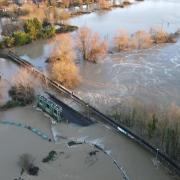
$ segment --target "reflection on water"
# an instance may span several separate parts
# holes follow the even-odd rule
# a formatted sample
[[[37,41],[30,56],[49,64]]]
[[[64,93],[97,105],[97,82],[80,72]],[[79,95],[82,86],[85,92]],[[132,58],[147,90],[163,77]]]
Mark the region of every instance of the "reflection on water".
[[[105,61],[103,61],[98,64],[92,64],[85,62],[79,66],[83,79],[83,83],[74,91],[92,104],[103,110],[119,103],[123,99],[130,97],[136,97],[148,102],[156,102],[160,104],[167,105],[172,102],[175,102],[180,105],[180,98],[179,94],[180,84],[180,40],[175,44],[167,44],[155,47],[145,50],[112,54],[107,57]],[[77,17],[70,20],[71,23],[80,26],[86,25],[97,31],[111,42],[117,29],[121,27],[128,29],[129,32],[133,32],[140,29],[149,29],[155,26],[164,26],[168,31],[173,32],[177,30],[180,26],[180,4],[179,0],[171,0],[167,1],[163,0],[147,0],[147,1],[136,4],[123,9],[118,8],[111,11],[100,13],[94,13]],[[34,44],[26,46],[17,50],[23,57],[41,69],[45,67],[45,61],[51,52],[52,48],[52,45],[45,42],[34,43]]]

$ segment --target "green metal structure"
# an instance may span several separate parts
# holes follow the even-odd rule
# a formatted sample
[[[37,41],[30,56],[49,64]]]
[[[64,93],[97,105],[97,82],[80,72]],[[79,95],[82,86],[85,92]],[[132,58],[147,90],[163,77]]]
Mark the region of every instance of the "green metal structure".
[[[63,120],[62,111],[62,107],[58,105],[49,99],[41,95],[38,95],[37,98],[37,106],[41,108],[41,109],[47,113],[57,122],[61,122]]]

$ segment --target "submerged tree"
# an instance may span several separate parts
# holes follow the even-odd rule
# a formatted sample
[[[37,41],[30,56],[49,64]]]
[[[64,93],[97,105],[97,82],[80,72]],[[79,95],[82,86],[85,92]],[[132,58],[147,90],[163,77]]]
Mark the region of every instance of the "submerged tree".
[[[120,29],[119,31],[118,29],[118,32],[115,38],[115,45],[119,51],[123,50],[127,50],[129,47],[129,36],[127,31],[125,30]]]
[[[129,35],[127,31],[123,30],[118,30],[118,32],[115,38],[115,45],[116,47],[119,51],[124,50],[142,49],[149,48],[154,44],[167,43],[172,43],[176,42],[176,33],[174,34],[168,34],[165,30],[157,28],[156,29],[152,29],[148,32],[144,31],[141,30],[136,32],[133,34]]]
[[[9,91],[9,95],[10,95],[13,101],[21,103],[23,105],[29,104],[33,102],[35,98],[35,93],[34,86],[33,88],[34,83],[31,76],[30,75],[27,70],[23,69],[21,69],[15,76],[12,81],[13,86],[11,88]]]
[[[35,166],[34,164],[34,160],[35,160],[32,155],[28,154],[22,154],[19,158],[18,165],[20,166],[21,170],[21,175],[25,172],[26,172],[30,175],[37,176],[39,171],[39,167]]]
[[[163,43],[172,43],[176,42],[176,41],[175,37],[171,34],[170,34],[167,32],[162,28],[152,28],[150,31],[150,33],[154,41],[154,43],[158,44]]]
[[[94,33],[87,27],[83,27],[79,29],[78,33],[78,37],[77,44],[78,42],[78,47],[82,55],[84,60],[90,61],[96,63],[99,59],[104,57],[106,55],[107,51],[108,48],[107,43],[105,40],[101,40],[101,39],[98,33]]]
[[[71,36],[67,34],[65,35],[60,35],[58,39],[55,47],[49,61],[49,76],[54,80],[69,88],[73,88],[77,86],[78,85],[80,81],[80,77],[78,69],[74,61],[75,59],[75,54],[72,42]]]
[[[99,5],[100,10],[101,9],[110,9],[111,5],[109,1],[110,0],[99,0],[97,1]]]

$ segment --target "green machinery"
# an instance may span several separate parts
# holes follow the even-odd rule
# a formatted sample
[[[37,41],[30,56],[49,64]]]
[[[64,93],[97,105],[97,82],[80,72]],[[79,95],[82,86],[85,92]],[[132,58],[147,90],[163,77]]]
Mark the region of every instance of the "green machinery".
[[[62,111],[62,107],[58,105],[49,99],[41,95],[38,95],[37,98],[37,106],[41,108],[41,109],[47,113],[57,122],[61,122],[63,120]]]

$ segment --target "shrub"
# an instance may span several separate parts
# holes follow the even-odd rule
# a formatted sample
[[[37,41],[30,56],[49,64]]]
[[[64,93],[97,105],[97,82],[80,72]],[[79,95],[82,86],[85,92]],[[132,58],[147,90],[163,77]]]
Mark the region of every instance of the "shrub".
[[[77,86],[78,85],[80,81],[80,77],[79,73],[78,68],[74,62],[75,56],[74,47],[73,49],[72,41],[71,37],[67,34],[66,35],[62,35],[55,38],[60,38],[58,39],[57,40],[57,46],[55,47],[49,60],[49,76],[54,80],[69,88],[73,88]]]
[[[34,163],[34,158],[29,154],[22,154],[19,158],[18,164],[22,170],[21,172],[21,176],[24,172],[25,171],[30,175],[37,176],[39,171],[39,167],[35,166]]]
[[[150,34],[151,33],[148,33],[144,31],[138,31],[132,36],[130,47],[130,49],[144,49],[148,48],[152,46],[153,40]]]
[[[154,41],[154,43],[158,44],[163,43],[172,43],[176,42],[175,38],[172,34],[168,34],[163,28],[154,28],[156,29],[151,29],[150,32],[152,37]]]
[[[6,36],[3,40],[4,45],[9,48],[13,47],[15,42],[15,39],[12,37],[10,37]]]
[[[11,100],[9,101],[4,105],[0,108],[5,109],[7,109],[19,106],[24,106],[24,104],[20,103],[22,102],[16,101]]]
[[[29,169],[32,165],[34,161],[34,158],[29,154],[22,154],[19,158],[18,164],[23,171],[28,171]]]
[[[50,63],[58,62],[61,61],[70,62],[74,61],[75,57],[75,52],[74,50],[71,36],[67,34],[62,34],[64,35],[60,35],[55,38],[57,44],[54,48],[50,57]]]
[[[119,30],[115,38],[115,44],[116,48],[120,51],[123,50],[142,49],[148,48],[152,46],[154,42],[155,43],[157,44],[162,43],[172,43],[176,42],[176,34],[168,34],[165,30],[161,29],[151,29],[151,31],[150,32],[140,31],[135,32],[134,34],[128,35],[128,32],[123,30]]]
[[[79,84],[80,80],[80,77],[79,72],[77,67],[74,63],[74,62],[59,61],[59,62],[54,63],[51,65],[50,72],[50,77],[54,80],[60,83],[66,87],[71,89],[75,87]]]
[[[46,28],[45,26],[41,32],[41,35],[39,35],[43,38],[45,38],[45,39],[54,37],[56,32],[55,28],[52,26],[47,26]]]
[[[56,31],[56,33],[65,33],[72,32],[78,29],[78,28],[79,27],[65,24],[60,24],[60,29],[59,27]]]
[[[32,82],[31,77],[27,71],[23,69],[22,69],[14,76],[13,83],[14,83],[10,90],[9,89],[9,94],[13,101],[21,103],[23,105],[30,104],[34,101],[35,97],[35,91],[33,85],[34,87],[34,82]]]
[[[108,47],[106,41],[101,39],[98,33],[94,33],[87,27],[83,27],[79,29],[78,34],[78,40],[77,38],[78,47],[82,55],[84,60],[90,61],[96,63],[99,59],[104,57],[106,55]]]
[[[169,157],[178,162],[180,162],[180,124],[179,120],[180,116],[180,107],[179,107],[174,104],[171,105],[166,108],[162,109],[154,105],[146,105],[140,101],[134,100],[132,101],[127,101],[124,103],[113,108],[113,111],[112,116],[114,120],[125,125],[125,126],[129,128],[144,139],[150,141],[148,142],[157,148],[158,148],[163,152],[167,154]]]
[[[32,18],[34,19],[30,19],[26,21],[24,27],[24,31],[29,34],[32,40],[35,40],[39,38],[40,32],[42,29],[42,25],[40,21],[36,18]]]
[[[12,86],[10,90],[9,89],[9,94],[13,101],[21,103],[23,105],[30,104],[34,101],[35,97],[35,93],[33,88],[29,86],[25,86],[21,84],[13,86]]]
[[[55,160],[57,156],[57,152],[55,151],[50,151],[47,157],[45,157],[42,161],[43,163],[47,163],[51,161],[54,161]]]
[[[123,30],[118,30],[117,36],[115,38],[115,44],[117,48],[119,51],[122,50],[127,50],[129,47],[129,36],[127,31]]]
[[[17,33],[16,31],[13,35],[14,40],[15,38],[15,45],[20,46],[27,44],[31,42],[31,38],[29,34],[27,34],[24,32],[17,31]]]
[[[28,174],[34,176],[38,176],[39,168],[39,167],[33,165],[32,164],[28,170]]]

